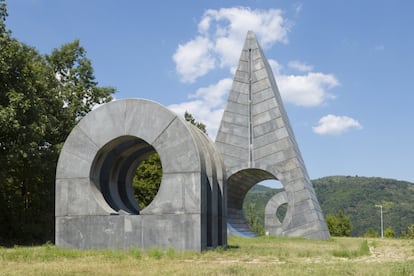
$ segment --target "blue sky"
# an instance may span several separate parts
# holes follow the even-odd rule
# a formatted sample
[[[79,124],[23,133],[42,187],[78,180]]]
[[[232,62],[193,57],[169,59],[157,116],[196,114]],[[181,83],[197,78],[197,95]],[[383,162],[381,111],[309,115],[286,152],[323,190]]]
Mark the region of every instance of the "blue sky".
[[[394,0],[384,1],[276,1],[142,1],[76,0],[66,1],[44,0],[9,0],[7,25],[17,39],[36,48],[45,54],[65,43],[79,38],[93,64],[96,78],[100,85],[117,87],[116,98],[147,98],[161,103],[180,113],[187,110],[206,125],[210,137],[214,138],[222,113],[246,32],[253,29],[271,64],[293,128],[311,179],[332,175],[375,176],[405,180],[414,182],[414,132],[413,128],[414,110],[414,30],[414,2]]]

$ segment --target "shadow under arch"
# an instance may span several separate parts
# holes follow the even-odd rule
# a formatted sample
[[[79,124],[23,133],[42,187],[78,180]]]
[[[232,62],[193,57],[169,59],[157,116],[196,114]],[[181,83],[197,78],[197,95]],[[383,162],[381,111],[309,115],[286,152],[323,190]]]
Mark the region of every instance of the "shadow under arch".
[[[134,136],[125,135],[117,138],[109,142],[100,149],[96,155],[92,164],[90,175],[91,181],[102,194],[106,202],[115,212],[127,214],[140,214],[140,208],[134,196],[134,191],[132,185],[134,175],[139,164],[151,154],[157,152],[151,145],[144,140]]]
[[[246,237],[253,237],[258,234],[251,230],[247,222],[243,212],[243,202],[248,191],[254,186],[260,182],[266,180],[279,180],[271,173],[261,169],[253,168],[249,168],[238,171],[230,176],[227,181],[228,192],[227,207],[227,216],[228,232],[230,235],[234,235]]]

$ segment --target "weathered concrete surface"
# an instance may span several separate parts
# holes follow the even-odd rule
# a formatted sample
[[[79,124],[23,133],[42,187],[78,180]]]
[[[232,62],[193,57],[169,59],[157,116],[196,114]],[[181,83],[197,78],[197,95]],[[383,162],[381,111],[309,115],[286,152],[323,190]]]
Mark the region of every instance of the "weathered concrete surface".
[[[287,214],[283,222],[272,224],[271,216],[276,218],[276,210],[284,201],[277,198],[271,202],[273,208],[268,208],[274,213],[267,213],[266,231],[270,233],[285,236],[299,236],[320,239],[325,239],[330,236],[321,210],[312,185],[308,175],[279,93],[272,71],[257,41],[253,32],[248,32],[233,83],[215,143],[222,154],[228,177],[228,225],[230,234],[249,236],[254,235],[248,227],[242,212],[242,204],[245,196],[249,189],[262,180],[277,179],[283,184],[285,191],[283,198],[288,204]]]
[[[220,246],[225,246],[227,242],[226,219],[226,178],[221,156],[210,139],[195,127],[181,119],[175,114],[157,103],[141,99],[118,100],[104,105],[91,112],[80,121],[67,138],[59,158],[56,175],[56,245],[70,248],[117,248],[140,247],[144,249],[155,247],[199,251]],[[141,211],[133,196],[132,181],[137,165],[154,151],[158,152],[162,161],[163,176],[158,193],[149,206]]]

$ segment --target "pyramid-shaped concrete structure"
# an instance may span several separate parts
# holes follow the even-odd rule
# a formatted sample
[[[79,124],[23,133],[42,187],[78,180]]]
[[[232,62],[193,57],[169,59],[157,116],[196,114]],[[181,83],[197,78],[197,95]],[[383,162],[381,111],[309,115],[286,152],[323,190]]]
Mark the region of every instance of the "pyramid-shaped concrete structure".
[[[321,210],[302,158],[271,69],[253,32],[249,31],[246,38],[232,86],[215,143],[222,155],[225,165],[228,178],[228,230],[229,234],[248,236],[254,235],[247,225],[242,209],[244,198],[249,189],[262,180],[277,179],[283,184],[285,191],[278,194],[268,202],[266,209],[266,233],[284,236],[299,236],[318,239],[325,239],[330,236]],[[287,203],[287,210],[284,220],[280,221],[275,215],[280,206]]]

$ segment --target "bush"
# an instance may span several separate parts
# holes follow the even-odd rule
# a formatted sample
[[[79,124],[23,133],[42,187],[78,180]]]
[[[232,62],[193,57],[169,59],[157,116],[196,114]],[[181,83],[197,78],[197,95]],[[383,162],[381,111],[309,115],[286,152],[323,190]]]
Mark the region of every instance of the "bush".
[[[371,238],[377,238],[379,237],[379,233],[373,229],[371,228],[370,228],[364,233],[364,237]]]
[[[345,215],[343,211],[339,211],[337,216],[330,214],[329,213],[326,217],[326,221],[329,231],[332,236],[351,236],[352,228],[352,224],[351,224],[349,216]]]
[[[394,229],[393,229],[390,227],[389,227],[385,229],[384,232],[384,237],[389,238],[395,238],[395,233]]]
[[[408,238],[414,239],[414,224],[412,224],[408,226]]]

